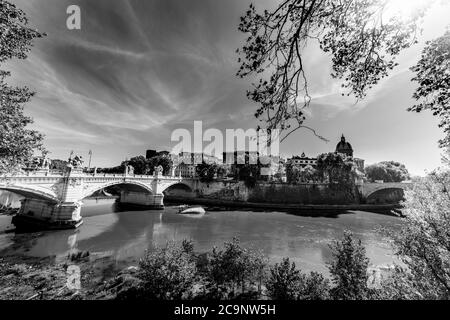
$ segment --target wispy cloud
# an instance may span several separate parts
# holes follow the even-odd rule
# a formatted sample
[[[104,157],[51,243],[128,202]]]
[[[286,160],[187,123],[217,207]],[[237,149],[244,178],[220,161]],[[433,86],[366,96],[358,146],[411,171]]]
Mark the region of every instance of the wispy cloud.
[[[71,149],[84,150],[95,149],[97,165],[112,165],[130,155],[143,153],[146,148],[162,148],[171,146],[170,137],[172,130],[179,127],[192,127],[193,120],[203,120],[205,126],[222,129],[255,127],[258,123],[253,116],[256,106],[245,97],[245,90],[249,88],[249,82],[235,77],[237,66],[235,49],[240,46],[243,37],[237,30],[240,15],[244,13],[251,0],[230,0],[225,1],[205,0],[95,0],[16,0],[17,5],[25,10],[30,17],[31,24],[48,33],[48,37],[38,40],[27,61],[15,61],[7,66],[14,74],[13,83],[30,85],[38,93],[26,109],[35,119],[35,127],[46,134],[48,147],[55,157],[65,157]],[[411,87],[407,76],[408,68],[420,52],[420,46],[405,53],[399,60],[401,64],[391,77],[384,81],[371,92],[366,100],[355,105],[355,99],[341,96],[340,82],[330,78],[330,58],[319,52],[317,46],[311,45],[303,52],[312,96],[311,124],[330,138],[340,135],[343,131],[352,132],[366,112],[372,108],[381,108],[387,97],[399,104],[398,108],[403,112],[410,98]],[[331,148],[302,131],[283,146],[287,154],[301,149],[312,154]],[[82,10],[82,31],[70,31],[65,28],[66,9],[69,4],[78,4]],[[436,36],[443,30],[446,15],[444,10],[433,11],[429,22],[437,31],[425,35],[426,40]],[[271,0],[260,0],[256,5],[261,8],[275,5]],[[399,113],[398,126],[408,129],[408,124]],[[422,160],[415,167],[425,167],[434,162]],[[372,114],[373,121],[382,121],[383,114]],[[402,143],[391,137],[388,143],[392,145]],[[385,129],[381,136],[389,135],[389,129]],[[355,140],[355,148],[363,141]]]

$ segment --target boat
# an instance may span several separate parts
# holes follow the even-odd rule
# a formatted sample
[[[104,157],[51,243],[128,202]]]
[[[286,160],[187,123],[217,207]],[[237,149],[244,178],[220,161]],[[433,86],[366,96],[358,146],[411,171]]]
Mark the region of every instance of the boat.
[[[181,214],[197,214],[195,215],[204,214],[206,212],[204,208],[199,206],[189,206],[185,205],[183,206],[179,206],[179,210],[178,213]]]

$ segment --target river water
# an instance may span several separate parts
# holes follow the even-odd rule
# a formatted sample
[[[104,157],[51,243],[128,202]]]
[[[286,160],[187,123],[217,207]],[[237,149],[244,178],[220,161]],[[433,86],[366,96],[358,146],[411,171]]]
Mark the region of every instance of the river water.
[[[194,242],[196,251],[203,252],[210,250],[215,245],[219,246],[235,237],[239,238],[243,246],[262,250],[272,263],[279,262],[284,257],[290,257],[303,271],[317,271],[327,273],[326,263],[331,259],[331,253],[328,245],[333,239],[341,237],[345,229],[351,230],[365,245],[372,266],[388,265],[396,261],[388,242],[378,228],[397,229],[401,222],[399,218],[367,212],[353,211],[331,217],[308,217],[279,212],[225,211],[208,212],[202,217],[178,215],[175,207],[167,207],[163,210],[151,211],[120,211],[112,200],[85,200],[82,209],[84,224],[77,230],[52,231],[22,234],[7,232],[11,227],[10,223],[11,217],[0,216],[0,255],[23,255],[39,257],[54,256],[56,260],[63,260],[72,249],[87,250],[92,254],[109,256],[118,264],[135,264],[144,253],[154,245],[164,246],[170,240],[180,241],[184,239],[190,239]]]

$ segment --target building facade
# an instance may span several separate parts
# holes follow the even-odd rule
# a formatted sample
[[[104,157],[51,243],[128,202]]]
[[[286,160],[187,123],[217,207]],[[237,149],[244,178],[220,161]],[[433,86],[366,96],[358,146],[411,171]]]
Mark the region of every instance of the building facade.
[[[339,153],[351,158],[354,162],[356,166],[357,180],[360,181],[364,176],[364,160],[359,158],[354,157],[354,151],[351,144],[347,141],[344,135],[342,135],[340,140],[336,146],[335,151],[337,153]],[[289,170],[292,170],[293,167],[296,167],[302,170],[309,166],[315,168],[317,165],[317,158],[307,157],[304,152],[299,156],[293,156],[287,160],[286,165],[287,177],[291,176]]]
[[[235,151],[233,152],[224,152],[221,159],[201,153],[194,153],[184,152],[177,155],[169,155],[173,162],[173,167],[172,171],[176,176],[189,177],[196,177],[196,166],[203,163],[214,163],[219,164],[223,167],[224,171],[223,177],[231,176],[232,177],[238,177],[241,169],[248,165],[256,165],[261,166],[261,179],[271,181],[278,181],[289,182],[287,178],[290,176],[289,172],[292,168],[296,167],[306,174],[310,174],[317,165],[317,157],[308,157],[304,152],[299,156],[293,156],[287,159],[283,159],[280,157],[270,157],[270,163],[264,164],[260,161],[258,152]],[[364,176],[364,160],[362,159],[353,157],[354,153],[352,146],[346,139],[343,134],[340,141],[336,144],[335,152],[340,153],[352,158],[356,166],[357,174],[361,180]],[[147,150],[147,159],[159,155],[165,155],[169,152],[158,152],[155,150]],[[308,182],[313,180],[309,177]]]
[[[317,164],[317,158],[311,158],[306,156],[304,152],[300,155],[302,156],[293,156],[292,158],[288,159],[286,164],[289,165],[293,165],[301,167],[305,167],[309,165],[315,167]]]
[[[190,164],[180,163],[175,169],[175,176],[179,176],[187,178],[191,178],[196,176],[196,165],[192,163]]]

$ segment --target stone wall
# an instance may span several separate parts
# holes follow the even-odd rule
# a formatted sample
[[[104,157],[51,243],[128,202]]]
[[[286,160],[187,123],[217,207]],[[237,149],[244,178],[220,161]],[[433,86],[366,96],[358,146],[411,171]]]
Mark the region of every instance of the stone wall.
[[[262,203],[299,204],[349,204],[358,203],[356,193],[353,197],[341,190],[331,190],[327,184],[308,184],[292,185],[277,183],[259,183],[253,188],[248,188],[244,182],[216,181],[211,183],[201,185],[196,195],[201,198],[226,200],[237,201],[244,201]]]
[[[215,199],[235,201],[248,201],[249,189],[245,186],[244,182],[226,181],[215,181],[210,183],[204,183],[200,184],[197,193],[198,197],[211,199]]]
[[[353,204],[358,202],[356,194],[352,196],[342,190],[336,189],[332,189],[326,184],[301,184],[295,185],[281,184],[277,184],[259,184],[249,191],[247,201],[252,202],[271,203],[294,204]]]

